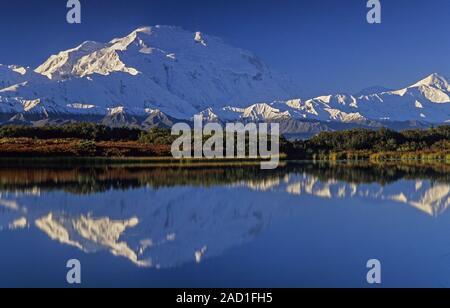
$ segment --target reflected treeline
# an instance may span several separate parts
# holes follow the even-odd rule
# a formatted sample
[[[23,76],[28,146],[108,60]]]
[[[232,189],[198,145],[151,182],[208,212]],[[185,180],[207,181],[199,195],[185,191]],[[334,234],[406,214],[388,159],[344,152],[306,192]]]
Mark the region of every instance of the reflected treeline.
[[[86,194],[111,190],[126,190],[144,187],[159,188],[179,186],[200,186],[207,187],[217,185],[226,185],[248,180],[256,180],[275,179],[287,173],[286,167],[278,170],[269,172],[262,172],[259,164],[227,164],[217,165],[205,164],[183,165],[147,165],[143,164],[115,165],[102,165],[82,166],[74,164],[66,165],[40,164],[35,163],[28,165],[23,163],[19,166],[10,165],[6,166],[0,163],[0,191],[28,191],[38,188],[42,191],[61,190],[77,194]]]
[[[450,166],[443,164],[431,165],[415,164],[376,164],[362,163],[358,164],[342,163],[318,163],[290,162],[274,170],[261,170],[259,164],[228,164],[214,165],[210,164],[170,165],[122,164],[111,165],[99,164],[90,166],[73,164],[32,163],[28,164],[24,162],[17,164],[9,162],[0,164],[0,191],[30,191],[37,188],[41,191],[59,190],[76,194],[87,194],[112,190],[126,190],[145,187],[158,188],[180,186],[187,186],[208,187],[218,185],[226,185],[250,181],[254,182],[281,179],[290,174],[305,174],[316,177],[322,181],[336,180],[355,184],[374,183],[384,185],[404,179],[415,180],[428,180],[445,183],[450,183]]]
[[[315,176],[322,181],[337,180],[355,184],[365,184],[376,183],[384,185],[402,180],[427,180],[445,183],[450,183],[450,165],[437,163],[405,163],[401,162],[389,163],[373,163],[363,162],[359,163],[345,162],[329,163],[325,161],[320,163],[304,164],[301,168],[303,172]]]

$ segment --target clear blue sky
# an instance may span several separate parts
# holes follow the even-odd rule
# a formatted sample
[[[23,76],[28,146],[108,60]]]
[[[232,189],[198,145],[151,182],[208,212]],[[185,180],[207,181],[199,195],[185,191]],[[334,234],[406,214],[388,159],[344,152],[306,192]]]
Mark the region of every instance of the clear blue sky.
[[[0,0],[0,34],[1,40],[0,63],[36,66],[51,54],[74,46],[85,40],[109,41],[113,37],[121,36],[140,26],[161,24],[179,26],[192,31],[200,31],[222,37],[230,44],[253,51],[274,69],[290,75],[301,83],[303,92],[309,95],[344,91],[352,93],[369,86],[380,85],[394,88],[409,84],[432,72],[450,75],[450,0],[381,0],[383,8],[383,24],[370,26],[366,21],[366,0],[119,0],[82,0],[83,23],[79,25],[66,24],[66,0]]]

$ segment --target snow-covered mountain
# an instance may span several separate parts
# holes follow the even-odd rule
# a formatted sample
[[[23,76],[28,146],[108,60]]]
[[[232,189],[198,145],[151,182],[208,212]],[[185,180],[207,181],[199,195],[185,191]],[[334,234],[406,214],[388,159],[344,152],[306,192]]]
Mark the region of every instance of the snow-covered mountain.
[[[127,36],[113,40],[109,43],[85,42],[77,47],[52,56],[35,70],[36,73],[46,77],[47,81],[29,82],[1,91],[2,106],[12,104],[13,108],[2,108],[2,112],[41,112],[45,109],[49,113],[107,114],[109,109],[123,107],[132,113],[144,115],[148,109],[158,109],[171,116],[187,119],[196,113],[209,107],[221,107],[230,105],[243,107],[254,101],[288,98],[293,94],[284,80],[275,76],[264,63],[251,53],[228,45],[218,38],[197,33],[191,33],[175,27],[163,26],[157,26],[137,29]],[[33,108],[25,108],[26,101],[35,101]],[[11,84],[9,75],[6,85]]]
[[[229,46],[218,38],[169,26],[141,27],[125,37],[114,39],[107,43],[87,41],[76,47],[54,55],[34,70],[18,66],[0,66],[0,122],[29,124],[62,123],[69,121],[94,121],[115,126],[129,125],[143,127],[166,126],[177,119],[188,120],[201,113],[206,121],[220,122],[229,121],[275,121],[284,123],[285,132],[300,127],[301,132],[315,130],[308,123],[320,123],[328,129],[336,129],[336,124],[378,126],[388,123],[412,122],[424,125],[450,122],[450,92],[449,79],[435,73],[411,86],[397,90],[375,87],[364,90],[356,95],[339,94],[323,96],[310,99],[297,98],[299,89],[286,79],[272,72],[263,62],[250,52]]]
[[[413,85],[402,89],[357,96],[342,94],[322,96],[310,99],[296,99],[255,104],[247,108],[234,108],[226,107],[219,110],[209,110],[213,113],[226,119],[236,119],[265,121],[285,119],[300,119],[328,122],[356,123],[365,124],[371,121],[383,122],[387,121],[394,122],[417,121],[432,123],[444,123],[450,121],[450,87],[448,79],[437,74],[433,74]]]

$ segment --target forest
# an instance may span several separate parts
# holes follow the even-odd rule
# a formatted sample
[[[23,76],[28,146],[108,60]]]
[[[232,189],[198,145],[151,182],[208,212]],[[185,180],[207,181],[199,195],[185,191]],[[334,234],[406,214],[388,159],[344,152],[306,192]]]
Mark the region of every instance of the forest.
[[[400,159],[438,159],[442,160],[449,159],[450,149],[450,125],[446,125],[422,130],[421,129],[407,130],[398,132],[384,128],[378,130],[360,129],[332,132],[323,132],[308,140],[302,141],[296,141],[289,144],[286,152],[293,157],[306,158],[322,160],[355,160],[368,159],[377,160]]]

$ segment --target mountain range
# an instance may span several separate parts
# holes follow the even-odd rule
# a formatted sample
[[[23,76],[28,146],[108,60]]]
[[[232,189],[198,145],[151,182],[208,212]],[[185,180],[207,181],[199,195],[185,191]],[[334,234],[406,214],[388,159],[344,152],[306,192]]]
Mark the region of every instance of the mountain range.
[[[90,121],[113,126],[132,126],[146,128],[157,126],[169,127],[177,121],[191,121],[194,115],[201,114],[207,122],[250,121],[280,122],[283,134],[313,134],[321,131],[357,127],[376,127],[387,126],[392,128],[423,127],[450,122],[450,82],[448,78],[435,73],[405,88],[394,90],[378,87],[368,88],[357,94],[335,94],[305,99],[301,98],[301,86],[290,79],[274,72],[251,52],[230,46],[219,38],[198,32],[194,33],[170,25],[139,28],[126,36],[103,43],[88,41],[74,48],[52,56],[36,69],[14,65],[0,65],[0,124],[34,125],[59,124],[76,121]]]

